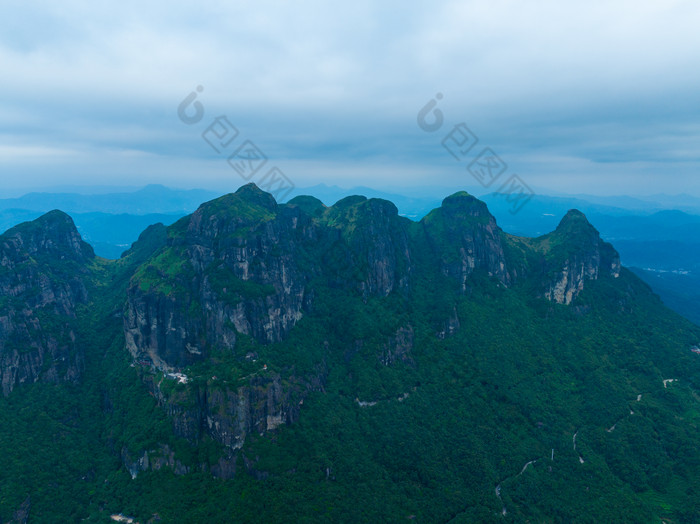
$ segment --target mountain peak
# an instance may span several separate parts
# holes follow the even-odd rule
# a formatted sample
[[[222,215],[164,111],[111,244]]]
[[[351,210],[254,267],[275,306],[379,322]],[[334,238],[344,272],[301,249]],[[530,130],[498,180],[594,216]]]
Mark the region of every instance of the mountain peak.
[[[326,208],[322,201],[312,196],[306,195],[299,195],[290,200],[287,204],[298,207],[311,216],[319,216]]]
[[[568,236],[579,232],[594,233],[596,237],[600,235],[592,224],[588,220],[584,213],[583,213],[577,209],[570,209],[562,219],[556,229],[556,232],[564,234]]]
[[[550,300],[563,304],[570,304],[583,289],[585,280],[597,280],[600,275],[610,275],[616,279],[620,273],[620,258],[616,250],[609,244],[601,239],[599,233],[582,212],[576,209],[570,209],[553,232],[540,238],[541,246],[546,254],[548,269],[555,276],[548,283],[544,296]]]
[[[32,221],[20,224],[12,228],[0,236],[0,240],[4,240],[7,245],[11,245],[17,250],[23,250],[32,255],[38,254],[53,255],[61,257],[67,256],[77,260],[83,260],[95,257],[91,246],[83,241],[71,217],[67,214],[59,210],[53,210]]]
[[[249,183],[240,187],[235,193],[235,195],[250,204],[259,205],[271,211],[275,210],[277,206],[277,203],[272,195],[262,190],[254,183]]]
[[[461,191],[457,191],[454,193],[445,197],[447,199],[455,197],[468,197],[475,198],[475,197],[465,190],[459,190]]]
[[[160,194],[168,192],[172,192],[173,190],[161,184],[148,184],[139,190],[138,192],[143,193]]]
[[[468,217],[475,217],[489,221],[493,220],[495,225],[495,220],[488,209],[487,205],[482,201],[465,191],[459,191],[445,198],[442,202],[440,209],[446,216],[452,219],[464,219]]]
[[[345,197],[336,202],[333,206],[334,208],[339,209],[343,208],[350,207],[363,202],[368,199],[364,196],[360,195],[352,195]]]
[[[455,206],[464,207],[470,207],[474,206],[487,211],[487,207],[485,203],[469,193],[465,191],[459,191],[443,199],[442,204],[443,207]]]
[[[462,190],[454,193],[448,196],[442,201],[442,205],[469,202],[474,201],[478,201],[478,199],[466,191]]]
[[[40,224],[62,224],[67,227],[71,227],[75,228],[72,218],[66,213],[58,209],[53,210],[48,212],[36,219],[35,223],[36,222]]]
[[[584,213],[579,210],[574,208],[567,211],[561,222],[579,220],[583,220],[588,221]]]

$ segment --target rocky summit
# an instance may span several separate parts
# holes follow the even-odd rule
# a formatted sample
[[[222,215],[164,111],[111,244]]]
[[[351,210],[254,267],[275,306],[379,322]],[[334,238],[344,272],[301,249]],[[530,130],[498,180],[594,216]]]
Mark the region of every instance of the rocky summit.
[[[390,201],[349,196],[328,207],[312,196],[300,196],[283,205],[252,184],[205,204],[170,226],[152,225],[118,261],[100,259],[80,237],[70,217],[57,210],[0,235],[0,375],[2,382],[0,441],[7,452],[0,461],[0,520],[110,522],[118,518],[172,522],[695,522],[700,501],[700,356],[696,350],[700,329],[664,307],[650,289],[620,264],[619,255],[578,210],[569,211],[554,232],[535,238],[516,237],[501,230],[483,202],[465,192],[455,193],[417,223],[401,216]]]

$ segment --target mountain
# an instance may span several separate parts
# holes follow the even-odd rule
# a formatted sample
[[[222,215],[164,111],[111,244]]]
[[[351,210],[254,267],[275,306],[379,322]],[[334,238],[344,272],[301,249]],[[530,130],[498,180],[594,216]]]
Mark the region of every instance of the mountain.
[[[572,206],[583,211],[605,240],[614,243],[625,266],[637,268],[635,273],[647,282],[669,307],[696,323],[700,322],[700,240],[700,211],[691,207],[692,197],[682,198],[680,207],[691,210],[694,214],[675,209],[664,209],[660,202],[618,197],[593,198],[589,201],[567,197],[534,196],[527,204],[515,214],[511,213],[510,205],[503,195],[490,194],[483,197],[503,229],[514,234],[528,236],[539,236],[552,229]],[[674,206],[660,195],[658,200],[668,207]],[[631,207],[611,207],[606,204],[626,205]]]
[[[484,202],[465,192],[455,192],[417,222],[400,216],[396,205],[384,199],[348,196],[329,206],[313,196],[298,196],[283,205],[252,184],[206,203],[169,226],[152,224],[118,261],[96,258],[66,214],[55,211],[0,235],[0,372],[3,378],[0,435],[0,520],[110,522],[111,515],[166,522],[497,522],[508,521],[603,522],[696,521],[700,505],[699,354],[700,329],[665,307],[651,289],[620,263],[620,255],[579,210],[568,210],[552,232],[533,238],[504,233]]]
[[[335,186],[328,186],[324,184],[319,184],[314,186],[305,188],[299,188],[295,193],[314,195],[318,199],[329,206],[346,197],[361,194],[368,198],[378,198],[390,201],[395,204],[401,215],[414,220],[419,220],[440,204],[445,191],[430,187],[409,189],[405,188],[400,192],[383,191],[368,187],[360,186],[346,189]]]
[[[0,319],[2,326],[0,361],[0,373],[3,394],[7,396],[19,384],[41,380],[56,382],[63,380],[78,380],[82,371],[83,356],[75,343],[75,329],[76,311],[79,304],[88,302],[87,291],[81,277],[87,273],[86,265],[95,257],[92,248],[81,240],[70,217],[59,211],[53,211],[32,222],[23,224],[11,229],[1,237],[0,250],[0,290],[3,315]]]

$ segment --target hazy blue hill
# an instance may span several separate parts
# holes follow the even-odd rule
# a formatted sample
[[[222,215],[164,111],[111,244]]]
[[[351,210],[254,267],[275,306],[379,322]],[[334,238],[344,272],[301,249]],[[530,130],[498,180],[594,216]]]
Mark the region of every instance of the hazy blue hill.
[[[6,209],[1,211],[0,212],[0,232],[3,232],[20,223],[36,219],[47,211],[32,211],[24,209]],[[54,206],[48,210],[56,208]]]
[[[686,243],[693,243],[700,242],[700,215],[693,215],[677,210],[665,210],[647,216],[635,217],[637,216],[610,217],[603,215],[594,215],[593,219],[600,223],[600,227],[608,238],[615,240],[662,241],[680,241]]]
[[[161,185],[149,185],[137,191],[129,192],[87,195],[75,193],[30,193],[21,197],[8,199],[0,199],[0,210],[17,209],[44,212],[58,208],[70,214],[97,212],[115,214],[135,214],[139,215],[157,213],[190,213],[203,201],[210,200],[221,193],[205,190],[181,190],[171,189]]]
[[[631,267],[630,269],[641,279],[647,283],[661,298],[666,305],[700,326],[700,277],[697,269],[686,274],[667,270],[646,270],[641,268]]]
[[[97,255],[105,258],[114,259],[121,257],[122,253],[130,248],[141,232],[149,226],[158,223],[169,225],[181,218],[185,214],[149,214],[141,215],[94,213],[73,213],[72,217],[82,237],[93,246]]]

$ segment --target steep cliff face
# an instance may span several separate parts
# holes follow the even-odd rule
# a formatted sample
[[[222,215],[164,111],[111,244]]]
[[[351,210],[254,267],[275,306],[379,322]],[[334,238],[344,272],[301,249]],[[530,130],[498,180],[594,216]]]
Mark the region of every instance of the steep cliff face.
[[[177,475],[183,475],[190,472],[191,468],[186,466],[175,457],[175,452],[167,445],[160,445],[153,449],[143,451],[140,455],[134,456],[126,447],[122,448],[120,455],[122,463],[134,480],[139,473],[150,470],[157,471],[166,468],[171,470]]]
[[[309,216],[292,206],[279,208],[271,196],[252,186],[244,186],[239,191],[203,205],[192,215],[181,220],[169,229],[167,245],[139,269],[129,289],[125,328],[127,348],[136,359],[150,359],[158,368],[168,370],[182,367],[204,359],[212,348],[234,348],[237,332],[249,335],[262,342],[279,342],[298,321],[311,299],[305,284],[320,270],[304,249],[316,240],[317,230]]]
[[[207,435],[233,452],[240,448],[248,435],[265,433],[296,420],[307,393],[324,388],[325,374],[321,360],[314,361],[318,371],[299,374],[293,366],[273,372],[260,364],[251,367],[257,354],[247,354],[247,340],[264,345],[283,343],[305,315],[313,313],[317,295],[337,290],[366,302],[394,296],[408,301],[417,285],[430,295],[429,283],[439,279],[456,282],[460,294],[467,293],[475,270],[496,280],[503,286],[534,285],[543,298],[565,304],[572,303],[586,282],[604,272],[619,273],[619,257],[578,211],[569,212],[555,232],[538,239],[514,239],[503,233],[483,202],[464,192],[454,194],[417,224],[401,217],[392,202],[356,196],[345,198],[328,208],[312,197],[299,197],[283,206],[251,184],[234,193],[202,205],[197,211],[163,231],[156,229],[149,234],[160,239],[162,246],[138,267],[128,289],[124,328],[127,348],[139,365],[152,366],[151,390],[172,420],[175,433],[195,444]],[[359,351],[374,353],[383,366],[414,365],[413,350],[415,334],[411,323],[397,324],[382,338],[368,331],[347,343],[346,360]],[[436,314],[435,335],[438,340],[455,335],[461,327],[456,307],[446,307],[443,318]],[[229,366],[247,370],[228,380],[216,376],[216,370]],[[173,388],[174,373],[193,370],[188,382]]]
[[[532,294],[560,304],[570,305],[583,291],[586,281],[595,280],[604,277],[616,278],[620,276],[620,257],[613,247],[601,239],[598,232],[580,211],[572,209],[562,219],[555,231],[537,238],[526,238],[506,235],[506,244],[511,258],[520,261],[519,279]]]
[[[126,347],[137,362],[152,364],[157,371],[174,372],[223,354],[240,361],[246,356],[236,343],[241,336],[251,337],[257,344],[279,343],[313,306],[316,291],[327,285],[357,292],[366,300],[408,290],[411,267],[408,220],[399,217],[395,205],[383,200],[350,197],[329,208],[306,197],[279,207],[271,196],[248,184],[235,193],[202,205],[196,212],[168,228],[166,244],[139,267],[129,286],[124,324]],[[320,370],[303,377],[291,372],[287,377],[254,374],[240,387],[207,378],[207,383],[187,386],[185,397],[167,388],[167,382],[154,382],[153,392],[171,417],[177,434],[195,443],[204,433],[232,450],[238,449],[249,432],[263,433],[295,420],[306,393],[322,387],[324,373]],[[387,361],[406,360],[413,334],[400,332],[387,348]]]
[[[482,269],[506,285],[510,285],[512,280],[506,261],[500,229],[484,203],[465,192],[459,192],[443,200],[442,206],[425,217],[420,223],[428,245],[443,273],[457,280],[462,291],[466,291],[468,279],[475,269]]]
[[[350,197],[327,209],[303,199],[279,207],[270,195],[249,184],[237,192],[203,205],[192,215],[169,227],[167,245],[140,267],[129,288],[125,326],[127,348],[136,359],[151,360],[159,369],[174,370],[204,359],[211,349],[233,349],[238,334],[250,335],[260,343],[280,342],[312,306],[314,289],[309,283],[318,278],[332,286],[358,290],[365,298],[408,290],[412,265],[408,229],[411,221],[400,217],[394,205],[384,200]]]
[[[407,292],[412,266],[408,229],[411,224],[409,220],[398,216],[398,210],[394,204],[385,200],[354,196],[343,199],[327,210],[323,218],[325,224],[335,231],[344,242],[333,247],[336,259],[346,259],[346,264],[353,269],[350,275],[344,275],[345,281],[338,284],[345,286],[355,285],[365,300],[370,296],[387,296],[393,291]]]
[[[162,380],[151,382],[151,388],[159,401],[173,421],[176,434],[195,444],[206,434],[232,451],[241,448],[248,434],[263,434],[285,424],[290,424],[297,420],[303,400],[309,392],[322,390],[325,379],[323,373],[307,382],[299,378],[284,379],[280,374],[261,370],[249,379],[247,385],[238,387],[213,380],[187,388],[181,388],[174,391],[163,388]]]
[[[620,276],[620,256],[611,245],[603,241],[597,231],[579,210],[571,210],[564,217],[555,231],[538,239],[538,248],[544,256],[542,266],[545,279],[544,283],[543,296],[549,300],[568,305],[580,294],[586,281],[595,280],[605,274],[616,278]]]
[[[92,248],[82,241],[70,217],[59,211],[53,211],[32,222],[19,225],[0,236],[0,373],[3,394],[7,396],[18,384],[35,382],[39,380],[55,383],[65,380],[74,381],[80,378],[84,357],[76,341],[75,322],[77,305],[87,302],[88,294],[85,284],[87,265],[95,257]]]
[[[411,324],[398,329],[394,335],[387,338],[387,342],[383,344],[380,359],[381,363],[386,366],[390,366],[398,362],[402,362],[413,366],[414,362],[411,352],[414,346],[414,330]]]

